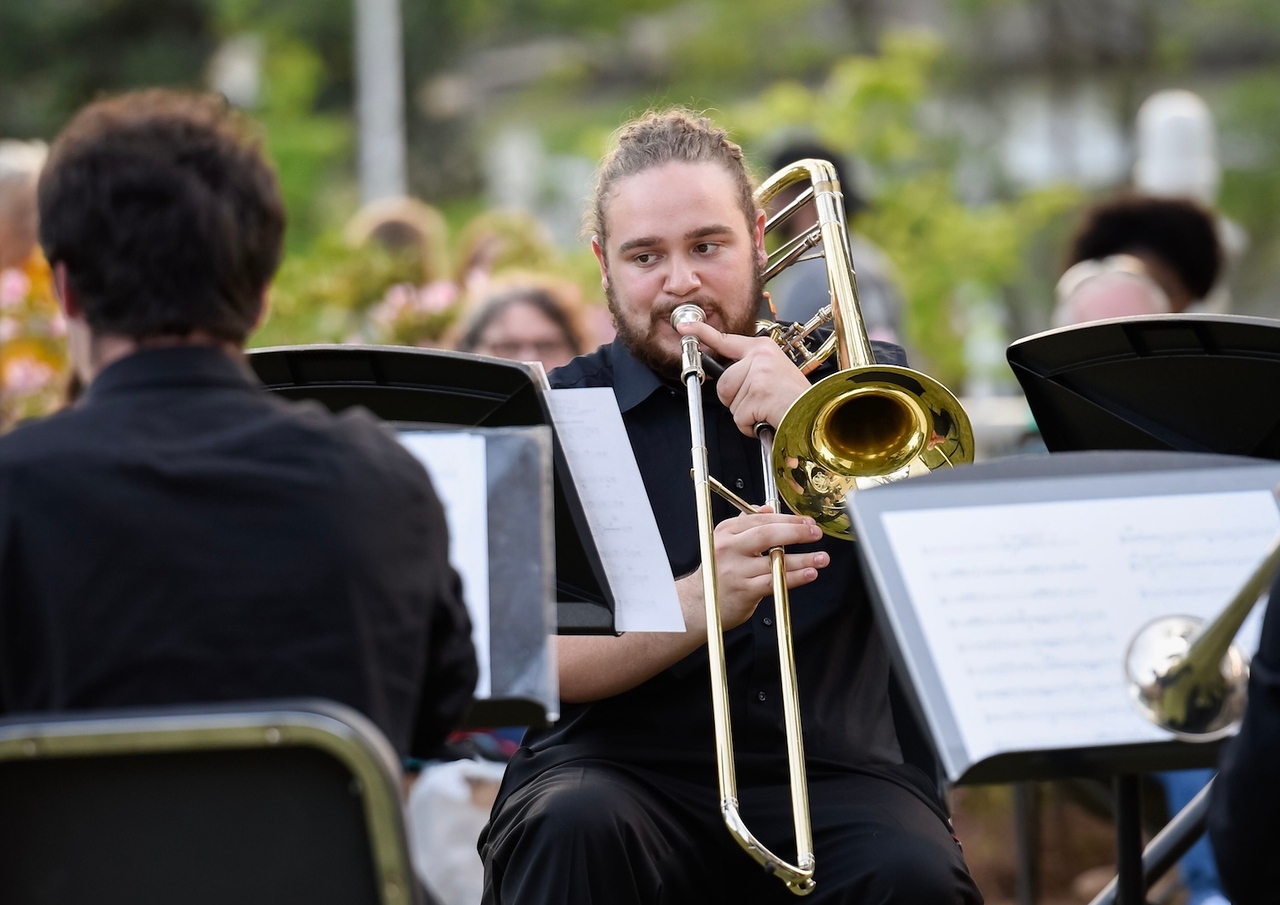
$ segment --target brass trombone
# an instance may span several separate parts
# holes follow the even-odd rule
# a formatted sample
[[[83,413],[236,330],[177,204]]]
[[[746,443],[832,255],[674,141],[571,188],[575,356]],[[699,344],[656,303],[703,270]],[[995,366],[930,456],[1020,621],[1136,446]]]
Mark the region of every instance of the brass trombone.
[[[768,179],[756,193],[757,203],[764,207],[784,189],[806,178],[811,186],[770,220],[765,230],[773,229],[810,201],[816,205],[818,224],[777,251],[764,270],[767,280],[820,244],[826,264],[831,303],[804,325],[767,324],[763,327],[807,375],[835,351],[841,369],[812,386],[787,410],[776,432],[767,423],[755,426],[761,444],[767,505],[780,512],[780,494],[795,513],[812,517],[826,533],[847,539],[853,538],[844,503],[849,491],[973,460],[973,438],[969,419],[953,395],[937,381],[907,368],[875,363],[858,301],[841,196],[833,165],[823,160],[801,160]],[[697,338],[683,335],[681,377],[687,388],[692,445],[692,473],[695,487],[722,814],[729,830],[745,851],[799,896],[813,890],[814,860],[784,553],[780,546],[769,550],[797,857],[793,865],[771,852],[753,836],[739,815],[722,625],[717,582],[710,492],[716,490],[745,512],[753,509],[709,475],[701,392],[705,371]],[[704,320],[704,311],[692,304],[678,306],[671,316],[671,325]],[[811,353],[806,340],[828,321],[835,321],[833,334]]]
[[[1125,659],[1130,693],[1141,712],[1153,723],[1188,741],[1213,741],[1231,734],[1243,720],[1249,672],[1248,659],[1231,641],[1280,568],[1280,537],[1276,538],[1266,554],[1223,611],[1209,623],[1191,616],[1166,616],[1145,625],[1131,641]]]
[[[821,243],[827,271],[831,303],[807,323],[797,327],[770,325],[767,330],[807,374],[835,352],[840,369],[816,383],[790,406],[777,428],[772,457],[773,470],[781,496],[793,512],[813,517],[824,532],[838,538],[853,539],[845,502],[849,492],[973,461],[974,445],[971,421],[954,395],[937,380],[913,369],[876,363],[860,309],[840,190],[833,166],[828,161],[801,160],[771,176],[756,192],[757,203],[764,207],[787,187],[807,178],[811,186],[771,219],[765,229],[771,230],[811,200],[815,206],[818,224],[774,253],[764,273],[766,281]],[[804,341],[830,319],[834,330],[819,348],[810,354]]]

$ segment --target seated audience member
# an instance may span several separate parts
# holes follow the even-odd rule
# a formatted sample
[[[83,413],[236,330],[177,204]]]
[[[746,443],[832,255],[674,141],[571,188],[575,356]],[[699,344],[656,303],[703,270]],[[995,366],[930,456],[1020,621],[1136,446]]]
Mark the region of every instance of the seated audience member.
[[[1199,204],[1189,200],[1125,194],[1089,208],[1069,247],[1064,280],[1074,273],[1126,272],[1155,286],[1164,298],[1165,314],[1197,310],[1214,285],[1224,260],[1211,213]],[[1085,305],[1085,314],[1062,305],[1064,294],[1060,283],[1059,304],[1052,317],[1053,327],[1099,318],[1151,311],[1135,310],[1121,298],[1111,314],[1105,298],[1100,303],[1097,297]],[[1090,263],[1079,272],[1074,268],[1083,262]],[[1083,280],[1078,281],[1080,290],[1087,287]],[[1152,303],[1138,303],[1141,309]]]
[[[449,567],[443,509],[422,466],[369,414],[356,409],[336,416],[314,404],[293,404],[263,392],[242,357],[244,342],[263,317],[266,291],[280,259],[285,216],[276,176],[241,119],[217,98],[150,90],[96,102],[77,114],[55,142],[39,183],[40,237],[68,325],[71,358],[86,388],[75,406],[0,437],[0,714],[314,695],[343,702],[368,714],[400,752],[429,756],[452,728],[475,687],[476,664],[456,573]]]
[[[1112,255],[1103,259],[1082,261],[1071,266],[1060,278],[1056,287],[1053,326],[1066,326],[1104,319],[1129,316],[1146,316],[1171,313],[1170,302],[1166,292],[1149,276],[1142,260],[1130,255]]]
[[[540,361],[547,371],[562,366],[586,350],[574,288],[545,279],[525,278],[494,281],[466,319],[456,343],[457,350],[472,352],[520,361]]]
[[[1280,802],[1280,608],[1273,604],[1280,599],[1280,579],[1273,583],[1257,652],[1251,663],[1246,714],[1238,736],[1225,744],[1219,763],[1220,773],[1212,791],[1208,829],[1224,892],[1235,905],[1260,905],[1274,903],[1280,895]]]

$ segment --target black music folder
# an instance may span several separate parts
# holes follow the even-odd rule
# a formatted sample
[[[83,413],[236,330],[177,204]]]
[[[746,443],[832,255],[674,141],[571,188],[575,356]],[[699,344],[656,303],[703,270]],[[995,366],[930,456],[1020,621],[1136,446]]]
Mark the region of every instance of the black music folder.
[[[1145,720],[1130,700],[1124,665],[1127,646],[1142,625],[1156,617],[1179,613],[1210,618],[1223,608],[1280,532],[1280,515],[1273,492],[1280,480],[1280,464],[1242,457],[1170,452],[1081,452],[1017,457],[933,474],[850,494],[849,507],[879,621],[892,657],[950,782],[981,783],[1112,775],[1213,765],[1217,745],[1180,743]],[[1256,647],[1257,621],[1246,624],[1238,639],[1250,655]]]
[[[1052,452],[1099,449],[1172,450],[1212,452],[1280,460],[1280,380],[1280,321],[1256,317],[1184,314],[1110,319],[1047,331],[1015,341],[1007,350],[1007,359],[1022,387],[1047,448]]]
[[[250,350],[249,363],[267,389],[293,399],[315,399],[335,412],[357,404],[403,429],[430,424],[488,428],[544,425],[554,427],[542,390],[542,377],[534,368],[520,363],[471,354],[432,349],[346,345],[309,345]],[[554,482],[553,486],[556,623],[559,633],[614,633],[615,627],[613,594],[562,451],[553,431]]]

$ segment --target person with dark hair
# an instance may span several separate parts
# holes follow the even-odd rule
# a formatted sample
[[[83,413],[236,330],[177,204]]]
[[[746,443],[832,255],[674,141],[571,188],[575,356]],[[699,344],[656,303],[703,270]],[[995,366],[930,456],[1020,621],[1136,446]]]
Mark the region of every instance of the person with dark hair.
[[[38,185],[40,236],[69,328],[71,357],[86,390],[75,406],[0,438],[0,714],[316,695],[346,703],[369,715],[401,754],[431,755],[454,724],[474,689],[476,664],[456,573],[449,567],[444,513],[422,465],[365,411],[333,415],[313,403],[291,404],[264,392],[243,360],[243,344],[264,314],[267,289],[281,256],[285,214],[276,177],[245,121],[216,97],[147,90],[94,103],[77,114],[55,142]]]
[[[1127,263],[1124,269],[1144,275],[1162,291],[1168,303],[1168,314],[1185,312],[1211,292],[1222,266],[1223,258],[1212,214],[1196,202],[1186,199],[1125,194],[1093,206],[1086,213],[1069,246],[1066,268],[1085,262],[1102,262],[1122,256]]]
[[[757,208],[740,147],[710,121],[686,110],[645,115],[624,127],[598,172],[590,223],[602,282],[618,332],[615,341],[551,373],[552,387],[612,387],[665,545],[685,625],[684,632],[561,637],[557,649],[563,714],[554,728],[531,732],[510,763],[479,849],[486,866],[484,901],[493,905],[739,901],[781,904],[794,896],[741,850],[724,825],[717,786],[705,616],[686,395],[680,384],[680,336],[668,320],[678,304],[697,303],[708,322],[684,327],[728,366],[703,388],[709,470],[750,500],[764,498],[756,422],[776,423],[809,382],[772,340],[751,335],[762,290],[765,213]],[[903,760],[888,694],[889,663],[852,545],[823,536],[811,518],[767,510],[738,515],[717,499],[716,563],[725,638],[737,775],[745,821],[772,851],[794,851],[769,557],[762,553],[781,544],[791,601],[816,861],[814,903],[981,903],[931,779]],[[902,363],[901,349],[875,342],[881,360]]]
[[[842,191],[847,222],[851,261],[854,265],[860,308],[869,338],[900,344],[903,340],[903,302],[892,263],[880,248],[853,229],[857,214],[870,206],[859,192],[840,153],[820,143],[806,140],[789,142],[773,153],[771,160],[772,171],[778,171],[797,161],[810,158],[829,161],[835,169]],[[769,289],[778,320],[805,323],[830,300],[826,269],[820,260],[794,263],[770,282]],[[816,225],[817,217],[812,205],[807,205],[774,230],[782,241],[789,241]],[[808,180],[803,180],[779,193],[772,204],[776,211],[782,209],[808,187]]]
[[[457,350],[522,361],[539,361],[548,371],[566,364],[586,348],[575,305],[569,302],[564,289],[556,291],[548,280],[518,279],[497,282],[466,319],[456,343]]]

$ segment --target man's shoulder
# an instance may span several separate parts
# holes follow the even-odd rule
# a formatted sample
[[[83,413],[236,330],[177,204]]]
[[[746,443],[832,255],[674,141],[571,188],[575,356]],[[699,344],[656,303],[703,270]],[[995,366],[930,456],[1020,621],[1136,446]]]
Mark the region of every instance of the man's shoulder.
[[[91,448],[95,432],[92,425],[74,409],[67,409],[39,418],[21,421],[0,437],[0,467],[10,467],[21,463],[46,461],[60,452],[81,452]]]
[[[611,345],[603,345],[593,352],[580,355],[565,365],[551,371],[547,378],[554,389],[612,386],[614,375],[612,349]]]
[[[285,400],[269,397],[270,403],[292,430],[305,437],[307,443],[327,447],[334,456],[346,464],[342,471],[360,474],[371,479],[379,475],[395,479],[405,479],[420,482],[425,472],[420,462],[397,440],[394,429],[362,406],[354,406],[336,413],[311,400]]]

